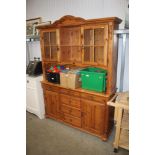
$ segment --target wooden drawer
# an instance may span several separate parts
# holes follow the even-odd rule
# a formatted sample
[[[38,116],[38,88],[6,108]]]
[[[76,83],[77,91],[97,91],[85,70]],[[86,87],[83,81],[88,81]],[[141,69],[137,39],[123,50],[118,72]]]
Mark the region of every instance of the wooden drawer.
[[[80,98],[72,97],[70,99],[70,106],[72,106],[76,108],[81,109],[81,105]]]
[[[80,92],[78,92],[70,90],[70,94],[71,96],[80,97]]]
[[[81,92],[81,97],[84,98],[88,99],[89,100],[93,100],[94,98],[92,94],[82,93]]]
[[[69,106],[62,104],[61,107],[61,111],[65,113],[69,114],[76,117],[81,117],[81,111],[78,109],[73,108]]]
[[[59,88],[55,86],[45,85],[43,85],[43,88],[47,90],[58,92],[59,90]]]
[[[91,94],[83,93],[81,93],[81,97],[84,98],[88,99],[89,100],[97,101],[98,102],[105,103],[105,99],[102,97]]]
[[[60,93],[67,94],[69,94],[69,90],[68,89],[60,88]]]
[[[98,102],[105,103],[105,99],[103,97],[97,96],[93,96],[93,100]]]
[[[61,104],[65,104],[70,105],[70,96],[64,94],[60,94],[60,100]]]
[[[63,120],[68,123],[78,127],[81,127],[81,119],[79,118],[77,118],[67,114],[62,114]]]

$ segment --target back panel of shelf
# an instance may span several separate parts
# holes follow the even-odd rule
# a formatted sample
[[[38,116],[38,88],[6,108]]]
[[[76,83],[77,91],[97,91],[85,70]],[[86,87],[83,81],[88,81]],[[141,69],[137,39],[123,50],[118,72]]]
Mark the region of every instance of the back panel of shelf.
[[[60,51],[61,49],[60,60],[62,62],[81,62],[81,34],[80,27],[71,27],[73,28],[67,27],[62,27],[64,28],[60,28]]]

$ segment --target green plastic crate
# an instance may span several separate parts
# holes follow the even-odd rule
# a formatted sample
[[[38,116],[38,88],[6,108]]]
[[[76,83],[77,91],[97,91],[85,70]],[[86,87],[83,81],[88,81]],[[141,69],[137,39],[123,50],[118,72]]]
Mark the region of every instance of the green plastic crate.
[[[100,68],[90,67],[88,68],[86,68],[80,71],[81,74],[82,86],[83,89],[91,90],[99,92],[105,92],[106,90],[106,81],[107,71]]]

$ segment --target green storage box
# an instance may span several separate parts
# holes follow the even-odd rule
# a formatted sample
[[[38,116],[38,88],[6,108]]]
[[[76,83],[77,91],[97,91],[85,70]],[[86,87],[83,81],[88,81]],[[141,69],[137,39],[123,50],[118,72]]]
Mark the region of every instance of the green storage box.
[[[99,92],[105,92],[106,90],[106,81],[107,71],[103,69],[99,68],[91,67],[87,68],[86,68],[80,71],[81,74],[82,86],[83,89],[91,90]]]

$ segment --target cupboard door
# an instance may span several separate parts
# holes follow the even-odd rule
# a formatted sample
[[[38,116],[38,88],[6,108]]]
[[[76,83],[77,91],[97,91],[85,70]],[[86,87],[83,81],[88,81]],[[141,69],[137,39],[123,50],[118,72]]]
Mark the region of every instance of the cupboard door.
[[[84,64],[85,63],[89,63],[87,64],[95,62],[94,61],[94,29],[92,28],[85,28],[83,31],[83,37],[84,35],[83,40],[83,54],[84,52],[83,57]]]
[[[58,30],[54,29],[56,30],[46,31],[48,32],[43,32],[42,36],[43,38],[43,60],[52,61],[58,61],[59,45],[59,30]]]
[[[47,60],[50,59],[50,54],[51,56],[50,51],[50,37],[49,32],[44,32],[43,35],[43,59]]]
[[[107,66],[107,53],[108,47],[107,49],[108,45],[108,27],[106,24],[105,26],[97,28],[94,28],[94,62],[98,63],[96,64],[100,64],[106,66]]]
[[[83,100],[81,101],[82,103],[82,115],[83,113],[82,120],[82,126],[83,128],[92,132],[96,134],[101,134],[103,133],[104,125],[104,121],[105,109],[104,105],[97,102],[87,100]]]
[[[106,67],[107,67],[107,59],[108,41],[108,25],[104,25],[100,26],[83,27],[81,30],[81,31],[83,38],[82,42],[83,46],[83,63],[86,64],[91,64],[102,65]]]
[[[46,90],[45,94],[46,98],[45,107],[46,113],[47,115],[51,115],[56,116],[59,111],[58,112],[59,107],[58,102],[58,93],[54,92],[53,92]]]

